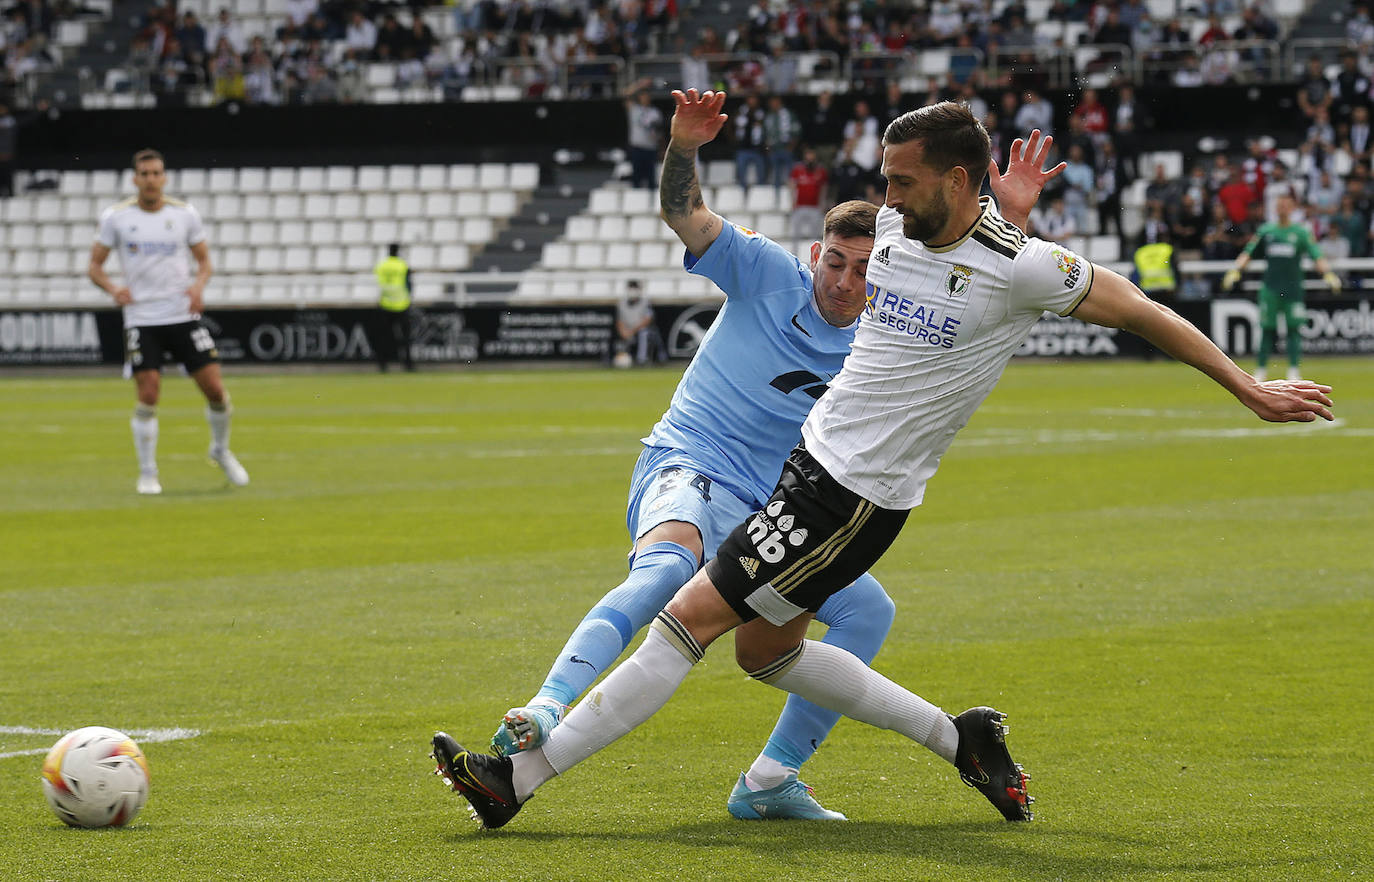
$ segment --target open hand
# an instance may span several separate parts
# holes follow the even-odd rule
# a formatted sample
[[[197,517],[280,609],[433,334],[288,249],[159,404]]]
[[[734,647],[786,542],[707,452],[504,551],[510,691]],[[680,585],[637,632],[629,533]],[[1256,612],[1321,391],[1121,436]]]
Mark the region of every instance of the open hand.
[[[995,160],[990,161],[988,169],[989,180],[1001,214],[1009,220],[1027,216],[1036,203],[1045,184],[1060,174],[1066,167],[1065,161],[1048,170],[1043,170],[1053,144],[1053,137],[1049,135],[1042,137],[1039,129],[1034,129],[1026,142],[1019,138],[1014,140],[1009,151],[1006,173],[999,172]]]
[[[1274,380],[1256,384],[1254,388],[1254,400],[1246,403],[1260,418],[1272,422],[1283,422],[1294,421],[1311,422],[1319,417],[1329,421],[1334,419],[1330,409],[1333,403],[1328,393],[1332,392],[1332,387],[1305,380]]]
[[[720,131],[729,116],[720,112],[726,99],[726,92],[707,91],[699,95],[695,89],[689,89],[685,93],[678,89],[672,92],[676,107],[670,126],[670,131],[672,146],[685,150],[694,150],[714,139]]]

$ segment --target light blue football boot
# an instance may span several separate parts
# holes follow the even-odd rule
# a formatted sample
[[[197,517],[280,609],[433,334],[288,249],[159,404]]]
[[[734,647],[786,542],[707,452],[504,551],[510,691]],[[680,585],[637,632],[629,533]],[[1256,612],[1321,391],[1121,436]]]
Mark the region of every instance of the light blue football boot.
[[[826,809],[815,800],[812,789],[793,775],[775,787],[759,791],[750,790],[742,772],[738,781],[730,795],[727,806],[731,816],[743,820],[779,819],[824,820],[847,820],[846,815]]]
[[[527,706],[511,708],[503,717],[503,722],[491,739],[492,748],[498,756],[509,756],[515,753],[533,749],[543,744],[552,730],[560,723],[566,707],[558,704],[533,703]]]

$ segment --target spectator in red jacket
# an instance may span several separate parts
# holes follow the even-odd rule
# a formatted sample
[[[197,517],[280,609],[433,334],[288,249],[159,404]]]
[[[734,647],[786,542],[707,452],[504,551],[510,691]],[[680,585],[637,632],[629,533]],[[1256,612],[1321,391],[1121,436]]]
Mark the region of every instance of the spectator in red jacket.
[[[1233,171],[1229,183],[1222,187],[1218,194],[1218,198],[1226,208],[1227,214],[1233,223],[1240,224],[1246,222],[1249,215],[1249,208],[1251,204],[1258,202],[1258,196],[1253,188],[1245,182],[1243,175],[1240,171]]]

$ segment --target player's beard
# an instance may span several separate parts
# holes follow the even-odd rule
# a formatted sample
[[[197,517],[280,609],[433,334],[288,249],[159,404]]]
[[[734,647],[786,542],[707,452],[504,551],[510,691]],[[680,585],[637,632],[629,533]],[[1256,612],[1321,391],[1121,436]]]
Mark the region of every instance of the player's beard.
[[[926,204],[918,210],[903,214],[903,232],[907,238],[925,243],[946,228],[952,213],[952,209],[941,192],[937,191]]]

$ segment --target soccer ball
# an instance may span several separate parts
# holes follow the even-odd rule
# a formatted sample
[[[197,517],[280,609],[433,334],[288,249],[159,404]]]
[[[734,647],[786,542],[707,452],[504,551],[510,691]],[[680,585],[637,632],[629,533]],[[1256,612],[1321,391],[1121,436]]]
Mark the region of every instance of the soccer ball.
[[[49,806],[62,821],[71,826],[88,828],[125,825],[136,816],[146,801],[149,788],[149,775],[147,761],[137,744],[125,734],[107,727],[91,726],[75,730],[61,738],[48,753],[42,766],[42,785]]]

